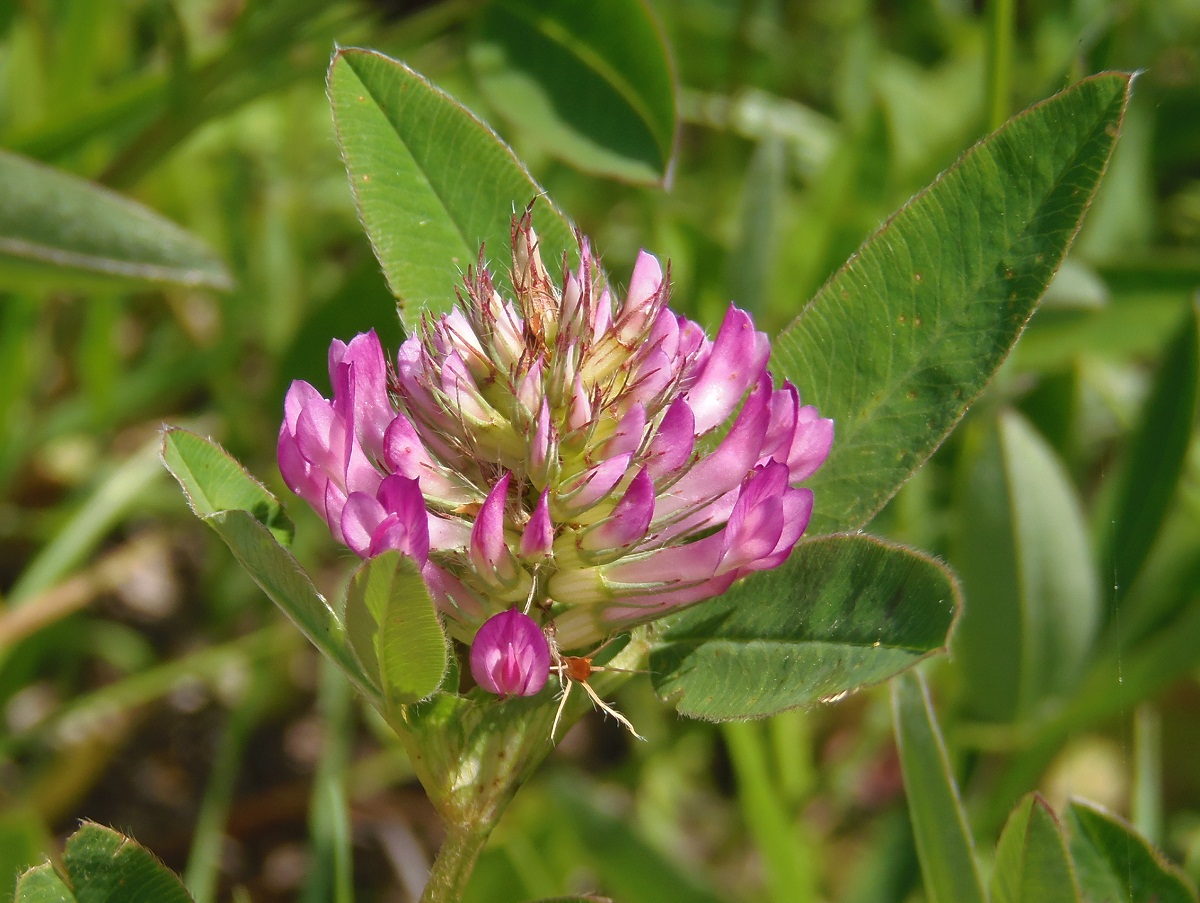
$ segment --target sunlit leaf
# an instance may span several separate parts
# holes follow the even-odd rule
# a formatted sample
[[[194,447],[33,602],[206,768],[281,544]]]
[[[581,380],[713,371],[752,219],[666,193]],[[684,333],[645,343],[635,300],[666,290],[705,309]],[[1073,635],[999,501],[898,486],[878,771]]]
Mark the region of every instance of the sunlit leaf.
[[[722,596],[684,611],[661,632],[649,664],[657,693],[690,717],[718,720],[764,716],[797,706],[814,704],[886,679],[944,646],[960,602],[956,579],[938,562],[904,547],[863,535],[834,535],[800,543],[784,566],[746,579]]]
[[[808,402],[836,421],[836,437],[830,457],[809,483],[817,495],[811,530],[849,529],[863,525],[942,441],[1011,349],[1073,239],[1114,147],[1132,79],[1120,73],[1091,77],[1010,120],[899,211],[830,280],[778,340],[772,357],[775,371],[795,382]]]
[[[1031,794],[1022,800],[1010,816],[998,844],[992,877],[990,903],[1069,903],[1081,899],[1062,833],[1053,813],[1041,798]]]
[[[169,428],[163,431],[162,458],[164,464],[180,483],[194,513],[201,517],[220,511],[239,509],[247,511],[268,528],[278,541],[285,545],[291,544],[295,529],[277,499],[220,446],[192,432],[178,428]]]
[[[248,574],[318,649],[331,658],[360,690],[376,701],[379,689],[368,679],[348,646],[341,623],[298,562],[278,541],[280,537],[290,540],[293,530],[277,500],[219,446],[188,431],[172,428],[164,432],[162,456],[165,465],[180,484],[195,513],[219,535]]]
[[[436,690],[446,672],[448,660],[447,643],[431,597],[415,561],[396,551],[390,551],[366,561],[354,575],[347,590],[345,609],[346,628],[351,646],[366,671],[382,690],[386,704],[390,707],[418,702]]]
[[[218,511],[202,518],[227,544],[234,556],[254,581],[315,646],[334,661],[360,690],[374,700],[377,696],[377,688],[362,670],[349,648],[342,625],[321,594],[317,592],[309,576],[290,553],[276,542],[268,530],[246,510]]]
[[[558,0],[554,3],[536,3],[529,0],[492,0],[484,10],[470,59],[485,97],[504,117],[522,128],[522,135],[579,169],[633,181],[654,182],[667,179],[674,151],[676,120],[674,75],[664,41],[648,9],[641,0]]]
[[[545,260],[552,270],[575,245],[569,225],[506,145],[463,106],[402,63],[370,50],[342,49],[334,57],[327,82],[341,149],[362,220],[406,323],[411,327],[425,310],[437,313],[449,311],[467,267],[477,263],[481,244],[501,286],[508,280],[511,217],[534,201],[533,219]]]
[[[222,261],[199,239],[153,211],[103,187],[20,156],[0,151],[0,262],[0,286],[62,287],[154,283],[229,289],[233,280]]]
[[[900,676],[892,684],[893,723],[904,779],[909,811],[924,879],[926,899],[931,903],[985,903],[973,844],[936,719],[923,682],[914,672]]]
[[[1071,802],[1067,815],[1071,852],[1085,903],[1197,903],[1197,894],[1180,871],[1166,862],[1150,845],[1127,825],[1099,808],[1080,801]]]
[[[972,710],[980,717],[1003,720],[1030,714],[1043,699],[1073,688],[1086,662],[1100,617],[1101,601],[1096,571],[1080,506],[1071,483],[1050,446],[1017,413],[1004,411],[997,420],[969,433],[963,461],[966,470],[959,506],[965,520],[958,532],[955,559],[969,602],[954,640],[955,664],[963,673]]]

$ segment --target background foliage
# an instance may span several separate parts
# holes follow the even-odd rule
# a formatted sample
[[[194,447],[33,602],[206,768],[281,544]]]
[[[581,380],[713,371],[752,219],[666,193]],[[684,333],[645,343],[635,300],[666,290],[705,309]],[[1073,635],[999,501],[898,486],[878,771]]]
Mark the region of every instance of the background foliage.
[[[1136,893],[1103,868],[1115,823],[1067,799],[1075,793],[1111,807],[1200,879],[1200,778],[1193,764],[1200,702],[1200,456],[1196,436],[1200,202],[1200,6],[1189,0],[1028,4],[722,2],[556,4],[550,13],[531,2],[354,3],[305,0],[85,2],[0,4],[0,147],[0,228],[0,877],[39,862],[84,817],[130,832],[182,874],[195,899],[352,899],[340,863],[353,853],[355,899],[400,899],[436,840],[436,826],[403,755],[185,507],[157,458],[161,422],[183,423],[218,438],[286,501],[299,558],[320,563],[318,589],[335,597],[350,568],[315,517],[278,485],[272,454],[285,386],[295,377],[323,386],[327,340],[374,326],[393,349],[402,337],[392,295],[359,225],[335,142],[323,78],[333,43],[370,45],[407,62],[495,126],[620,275],[643,246],[671,260],[675,307],[713,325],[732,297],[772,334],[782,329],[869,232],[993,125],[1082,75],[1110,68],[1142,69],[1117,155],[1079,240],[1012,358],[948,441],[871,524],[874,532],[936,552],[961,575],[966,604],[951,658],[926,668],[945,749],[902,766],[954,772],[984,874],[1023,875],[1021,836],[1066,837],[1087,895]],[[638,678],[618,701],[651,742],[637,745],[599,716],[584,720],[514,804],[477,872],[471,899],[506,902],[596,888],[623,900],[938,900],[938,881],[920,878],[885,689],[764,721],[720,726],[677,720]],[[897,711],[910,711],[908,748],[936,749],[937,727],[918,687],[906,679],[895,688]],[[53,230],[24,201],[50,183],[76,228]],[[389,273],[397,292],[434,295],[427,272]],[[1038,788],[1068,829],[1055,835],[1043,802],[1021,796]],[[1034,899],[1027,887],[992,885],[993,899]],[[96,195],[71,177],[97,181],[120,195]],[[1142,849],[1137,874],[1159,867]]]

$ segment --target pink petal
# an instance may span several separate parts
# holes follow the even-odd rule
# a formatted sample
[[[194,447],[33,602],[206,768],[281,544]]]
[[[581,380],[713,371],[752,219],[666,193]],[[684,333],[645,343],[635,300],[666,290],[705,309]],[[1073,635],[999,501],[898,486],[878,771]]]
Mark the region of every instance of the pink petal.
[[[795,438],[788,455],[788,465],[791,470],[791,482],[799,482],[812,475],[827,458],[833,441],[834,425],[833,420],[820,418],[816,408],[812,406],[804,406],[798,413]]]
[[[384,479],[376,496],[389,516],[394,515],[404,527],[406,538],[406,546],[400,549],[422,564],[427,560],[430,547],[428,516],[423,495],[416,480],[393,474]],[[390,548],[401,548],[398,544]]]
[[[551,422],[548,401],[543,398],[529,446],[529,472],[536,482],[540,483],[545,480],[552,457],[558,453],[555,449],[556,432]]]
[[[647,421],[645,408],[640,404],[635,403],[623,416],[605,446],[604,455],[610,457],[636,452],[641,444]]]
[[[629,288],[616,325],[617,338],[625,347],[630,347],[642,338],[648,326],[657,316],[665,297],[662,269],[656,258],[642,250],[636,260]]]
[[[757,382],[762,376],[769,353],[769,342],[765,334],[755,330],[748,314],[731,305],[698,380],[686,394],[696,418],[696,431],[699,436],[724,422],[734,410],[749,387]]]
[[[695,443],[695,426],[694,417],[685,398],[681,395],[675,398],[660,422],[654,436],[649,444],[643,463],[656,480],[679,469],[690,459]]]
[[[719,568],[721,573],[743,567],[774,553],[784,529],[783,516],[783,495],[787,488],[788,471],[785,465],[772,462],[748,478],[721,534],[724,547]]]
[[[490,583],[509,584],[516,576],[515,564],[507,547],[504,533],[507,492],[512,474],[506,472],[489,493],[476,518],[470,537],[470,556],[477,572]]]
[[[369,454],[377,456],[381,454],[384,432],[395,414],[390,401],[387,386],[387,366],[382,347],[376,334],[373,330],[354,338],[345,349],[333,382],[338,400],[344,391],[347,397],[342,408],[335,405]]]
[[[558,495],[556,508],[567,515],[574,515],[586,510],[611,493],[626,475],[632,459],[632,454],[627,453],[610,458],[591,468]]]
[[[592,408],[591,401],[581,376],[576,375],[568,416],[568,426],[573,431],[581,429],[589,423],[592,417]]]
[[[371,547],[372,536],[375,530],[385,519],[386,513],[382,505],[372,496],[362,492],[353,492],[347,498],[341,511],[340,524],[343,540],[348,547],[361,557],[367,557]]]
[[[470,660],[472,674],[479,686],[492,693],[503,696],[531,696],[537,694],[548,680],[551,658],[548,644],[542,629],[531,619],[514,608],[493,616],[481,626],[472,642]]]
[[[439,609],[451,619],[460,623],[478,623],[486,618],[487,610],[481,599],[458,579],[430,561],[422,569],[422,575],[433,599]]]
[[[659,518],[717,498],[738,486],[757,462],[769,419],[770,381],[765,375],[746,400],[733,427],[714,452],[703,457],[672,486],[670,491],[659,505]]]
[[[548,500],[549,490],[545,489],[542,494],[522,534],[520,545],[520,550],[523,557],[533,560],[543,560],[551,554],[554,537],[554,530],[550,517]]]
[[[596,551],[629,547],[641,540],[646,534],[654,514],[654,483],[648,471],[643,468],[634,478],[610,516],[585,532],[580,541],[581,547],[589,551]]]

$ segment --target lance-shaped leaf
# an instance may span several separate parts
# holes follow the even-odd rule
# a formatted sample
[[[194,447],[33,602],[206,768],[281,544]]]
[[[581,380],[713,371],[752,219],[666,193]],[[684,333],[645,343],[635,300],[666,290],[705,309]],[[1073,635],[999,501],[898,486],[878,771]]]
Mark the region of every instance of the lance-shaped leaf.
[[[1031,714],[1045,698],[1071,690],[1083,669],[1100,619],[1101,597],[1080,505],[1068,478],[1050,446],[1020,415],[1007,410],[993,423],[968,432],[963,463],[966,470],[959,508],[965,514],[954,556],[969,602],[954,640],[955,663],[964,676],[972,708],[978,717],[1007,720]]]
[[[943,647],[961,601],[956,580],[943,565],[915,551],[865,535],[837,535],[801,542],[782,566],[747,579],[720,597],[683,611],[659,636],[660,645],[651,653],[650,668],[657,693],[686,716],[717,721],[767,716],[789,708],[814,704],[886,679]]]
[[[923,876],[926,899],[931,903],[982,903],[986,900],[979,875],[972,840],[937,722],[923,681],[914,673],[901,676],[892,683],[893,724],[904,778],[909,811]]]
[[[1067,812],[1067,824],[1070,837],[1069,846],[1085,903],[1196,903],[1197,895],[1183,874],[1169,863],[1129,826],[1095,806],[1075,800]]]
[[[554,3],[537,3],[530,0],[493,0],[484,10],[470,59],[484,95],[502,116],[521,127],[530,140],[579,169],[638,182],[657,182],[667,179],[674,149],[677,124],[674,75],[663,37],[643,0],[558,0]]]
[[[1129,95],[1131,76],[1108,74],[1089,78],[1014,118],[965,154],[963,158],[889,220],[820,291],[774,345],[773,368],[801,388],[806,401],[837,422],[837,437],[829,458],[808,483],[814,490],[816,507],[809,530],[853,529],[865,523],[942,441],[1008,354],[1069,247],[1110,157]]]
[[[85,287],[145,283],[161,283],[229,289],[233,281],[224,264],[204,242],[150,209],[96,184],[11,153],[0,151],[0,272],[0,285],[51,287]]]
[[[1076,903],[1081,899],[1061,828],[1049,806],[1038,795],[1032,794],[1023,799],[1010,815],[998,844],[991,883],[991,903]]]
[[[382,689],[385,703],[389,710],[401,705],[419,702],[435,692],[446,672],[448,661],[447,643],[431,597],[415,562],[397,551],[389,551],[364,563],[355,573],[347,590],[345,609],[346,626],[351,646],[368,675]]]
[[[194,513],[201,518],[220,511],[245,510],[269,529],[281,544],[289,546],[294,536],[294,527],[276,498],[220,446],[196,434],[182,428],[169,428],[163,431],[162,458],[164,464],[180,483]]]
[[[406,323],[412,328],[423,311],[448,312],[467,267],[476,264],[483,244],[501,286],[507,285],[511,217],[535,200],[533,218],[545,261],[553,267],[575,244],[569,225],[506,145],[490,129],[463,106],[402,63],[370,50],[344,49],[335,53],[327,81],[340,145],[360,215]]]
[[[278,501],[219,446],[185,430],[174,428],[164,431],[162,456],[165,465],[180,484],[194,512],[219,535],[249,575],[316,647],[334,661],[354,684],[376,704],[380,699],[377,685],[366,676],[347,644],[342,624],[294,557],[276,541],[281,531],[290,538],[291,528]]]

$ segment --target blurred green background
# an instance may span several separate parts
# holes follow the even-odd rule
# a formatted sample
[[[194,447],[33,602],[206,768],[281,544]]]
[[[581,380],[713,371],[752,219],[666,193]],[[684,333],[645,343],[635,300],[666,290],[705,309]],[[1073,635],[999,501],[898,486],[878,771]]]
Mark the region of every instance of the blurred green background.
[[[1050,2],[654,0],[662,71],[674,74],[680,126],[668,183],[614,181],[496,90],[502,3],[290,0],[0,0],[0,147],[120,191],[202,238],[229,270],[213,262],[199,285],[153,285],[23,265],[0,233],[0,895],[84,816],[126,830],[187,877],[197,899],[328,900],[339,839],[324,812],[327,788],[348,782],[357,900],[407,900],[437,840],[437,824],[404,758],[196,519],[156,458],[161,423],[183,424],[216,437],[285,500],[299,527],[294,550],[333,595],[351,565],[317,518],[283,489],[273,459],[284,390],[299,377],[327,391],[327,344],[373,326],[393,350],[402,337],[393,302],[357,218],[333,132],[323,78],[334,44],[370,46],[406,61],[493,124],[597,249],[619,283],[642,246],[671,261],[674,307],[713,326],[732,297],[768,332],[778,331],[872,230],[993,126],[1086,73],[1142,69],[1112,167],[1072,253],[1010,361],[959,429],[878,518],[872,530],[939,554],[963,576],[968,611],[947,658],[927,670],[979,844],[988,850],[1019,795],[1039,787],[1057,808],[1073,793],[1110,805],[1200,880],[1200,443],[1196,443],[1196,290],[1200,283],[1200,3],[1193,0],[1054,0]],[[639,745],[597,714],[572,731],[505,818],[478,870],[471,899],[496,903],[599,888],[623,901],[901,901],[922,899],[884,690],[763,722],[719,727],[675,719],[636,678],[618,703],[651,742]],[[0,220],[9,228],[18,187],[11,167],[0,171]],[[1079,639],[1071,627],[1091,617],[1097,632]]]

